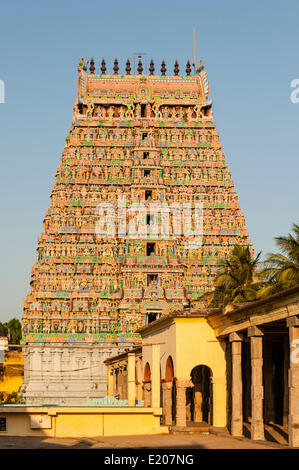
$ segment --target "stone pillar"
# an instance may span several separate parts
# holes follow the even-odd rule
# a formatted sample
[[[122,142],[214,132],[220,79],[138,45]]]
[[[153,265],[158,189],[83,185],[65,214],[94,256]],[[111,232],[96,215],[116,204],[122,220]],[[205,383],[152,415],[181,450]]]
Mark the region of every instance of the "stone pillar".
[[[116,396],[118,395],[119,379],[119,368],[117,367],[115,368],[114,366],[113,373],[113,395]]]
[[[189,387],[187,387],[186,390],[186,421],[191,421],[192,417],[192,410],[191,410],[193,399],[193,388]]]
[[[202,383],[195,383],[194,386],[194,422],[202,422],[203,418],[202,407],[203,398],[202,397]]]
[[[128,372],[127,376],[128,382],[128,406],[135,406],[135,353],[128,353]]]
[[[252,413],[251,432],[251,440],[264,440],[264,432],[263,409],[263,400],[264,396],[263,385],[263,333],[260,328],[253,326],[248,328],[248,336],[250,337],[251,351],[251,370],[252,374],[251,391]]]
[[[125,363],[125,365],[123,367],[123,399],[126,400],[128,399],[128,394],[127,396],[128,390],[128,370],[127,363]]]
[[[142,401],[142,366],[141,359],[139,358],[137,358],[136,373],[136,380],[137,394],[136,398],[137,398],[138,403]]]
[[[299,317],[297,316],[287,318],[287,325],[289,329],[290,351],[290,358],[288,382],[289,386],[289,447],[299,447]]]
[[[162,386],[163,392],[163,421],[164,425],[168,426],[172,425],[172,382],[163,382]]]
[[[144,382],[144,407],[151,407],[151,382]]]
[[[158,408],[161,406],[160,403],[160,381],[161,383],[160,376],[160,345],[156,344],[152,344],[152,356],[151,373],[152,371],[151,380],[152,384],[151,401],[151,406],[154,408]]]
[[[191,381],[178,381],[177,379],[176,384],[176,426],[181,427],[186,427],[186,388],[191,385]]]
[[[123,376],[124,372],[123,371],[123,364],[120,364],[119,368],[118,379],[118,391],[119,399],[124,399],[123,396],[123,381],[124,383]]]
[[[108,364],[107,371],[107,396],[113,396],[114,394],[114,370],[113,366],[109,365]]]
[[[242,397],[242,368],[241,364],[242,356],[242,342],[243,338],[241,334],[234,332],[229,335],[229,340],[231,343],[232,369],[232,388],[231,392],[232,400],[231,432],[232,436],[243,436],[243,420]]]
[[[290,360],[289,355],[289,338],[286,336],[284,339],[284,388],[283,409],[283,426],[287,427],[288,425],[289,402],[289,397],[288,380],[289,360]]]
[[[212,392],[212,401],[210,411],[210,424],[216,427],[226,427],[227,423],[226,416],[227,411],[226,408],[226,377],[211,377]]]

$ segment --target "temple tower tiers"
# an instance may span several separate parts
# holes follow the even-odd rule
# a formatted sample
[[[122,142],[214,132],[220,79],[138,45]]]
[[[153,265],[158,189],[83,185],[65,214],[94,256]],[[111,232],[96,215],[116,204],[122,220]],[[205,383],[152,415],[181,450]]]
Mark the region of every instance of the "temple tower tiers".
[[[24,302],[23,327],[24,341],[33,347],[26,349],[24,395],[28,401],[52,403],[85,402],[86,397],[100,397],[106,394],[106,376],[102,363],[110,354],[115,355],[139,341],[137,328],[183,306],[201,307],[203,293],[212,288],[217,261],[226,257],[234,244],[250,244],[243,214],[240,209],[234,185],[223,154],[213,118],[207,75],[201,62],[194,76],[188,60],[185,76],[180,76],[177,61],[172,76],[166,75],[166,66],[163,60],[160,75],[156,75],[153,60],[146,75],[140,59],[136,75],[131,75],[131,64],[127,61],[125,75],[120,75],[118,63],[115,59],[112,75],[108,75],[104,59],[97,76],[93,59],[87,72],[85,61],[80,59],[78,69],[77,99],[74,106],[72,123],[57,171],[49,208],[44,218],[44,231],[38,239],[37,260],[32,269],[31,290]]]

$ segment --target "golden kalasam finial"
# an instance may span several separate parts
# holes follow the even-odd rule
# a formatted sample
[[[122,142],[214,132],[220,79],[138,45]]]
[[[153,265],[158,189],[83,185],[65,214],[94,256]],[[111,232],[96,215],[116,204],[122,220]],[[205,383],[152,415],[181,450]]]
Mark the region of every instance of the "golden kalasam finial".
[[[150,75],[154,75],[155,68],[154,66],[154,62],[152,58],[151,60],[149,70],[150,71]]]
[[[190,76],[191,72],[191,67],[189,59],[187,62],[186,68],[186,72],[187,76]]]
[[[102,59],[101,68],[101,74],[104,75],[106,74],[106,66],[104,58]]]
[[[126,74],[129,75],[130,75],[131,71],[131,68],[129,58],[126,63]]]
[[[114,70],[114,74],[117,75],[118,75],[118,69],[119,71],[118,62],[117,58],[115,58],[113,70]]]
[[[90,68],[89,66],[90,74],[94,74],[95,70],[94,60],[95,59],[91,58],[90,63]]]
[[[164,76],[166,75],[166,68],[164,58],[162,61],[161,71],[161,75]]]
[[[141,75],[143,70],[142,63],[141,59],[139,58],[138,66],[137,68],[138,74],[139,74]]]

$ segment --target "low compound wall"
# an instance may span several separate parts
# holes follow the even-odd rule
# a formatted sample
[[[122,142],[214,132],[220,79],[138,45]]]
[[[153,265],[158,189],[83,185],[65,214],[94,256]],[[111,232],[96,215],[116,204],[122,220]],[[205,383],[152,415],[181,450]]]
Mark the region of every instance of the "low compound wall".
[[[64,407],[12,405],[4,405],[0,407],[0,435],[13,436],[26,436],[39,437],[43,436],[54,437],[65,437],[82,438],[104,436],[118,436],[168,433],[168,428],[160,425],[161,408],[97,407]]]

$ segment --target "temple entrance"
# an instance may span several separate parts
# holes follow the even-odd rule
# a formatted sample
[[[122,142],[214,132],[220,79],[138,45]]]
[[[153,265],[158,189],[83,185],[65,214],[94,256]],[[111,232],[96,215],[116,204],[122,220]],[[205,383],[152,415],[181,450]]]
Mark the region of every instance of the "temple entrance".
[[[187,388],[186,392],[187,394],[186,398],[187,414],[187,421],[198,422],[205,422],[212,425],[212,383],[211,385],[212,372],[210,368],[204,365],[200,365],[193,368],[190,375],[193,385],[195,386]]]

